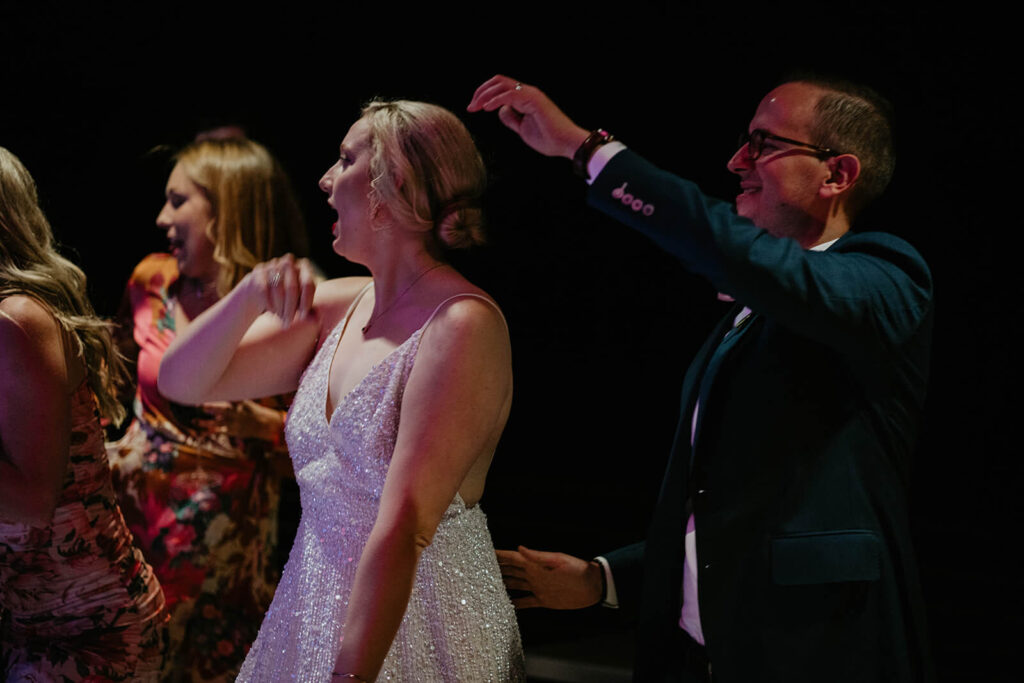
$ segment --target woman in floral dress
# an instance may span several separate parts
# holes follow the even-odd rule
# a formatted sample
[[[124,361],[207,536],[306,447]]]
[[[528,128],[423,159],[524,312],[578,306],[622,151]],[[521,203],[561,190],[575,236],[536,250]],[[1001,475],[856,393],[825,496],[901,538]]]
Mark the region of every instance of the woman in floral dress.
[[[0,679],[10,682],[45,681],[157,681],[162,662],[167,620],[163,595],[152,570],[134,543],[115,500],[99,415],[118,423],[125,413],[116,396],[116,383],[125,373],[106,324],[96,317],[85,295],[85,277],[81,270],[58,254],[48,222],[38,204],[34,181],[19,160],[0,146]]]
[[[168,401],[156,390],[157,372],[165,349],[192,319],[229,291],[257,263],[275,255],[305,250],[305,228],[285,174],[266,148],[250,139],[202,139],[179,151],[166,186],[166,201],[156,221],[168,233],[169,253],[152,254],[137,265],[126,288],[126,301],[133,344],[125,352],[136,358],[137,385],[133,420],[122,438],[107,446],[125,518],[162,583],[171,615],[169,651],[163,674],[166,681],[232,681],[269,605],[279,577],[278,514],[282,479],[293,476],[281,434],[289,397],[188,407]]]

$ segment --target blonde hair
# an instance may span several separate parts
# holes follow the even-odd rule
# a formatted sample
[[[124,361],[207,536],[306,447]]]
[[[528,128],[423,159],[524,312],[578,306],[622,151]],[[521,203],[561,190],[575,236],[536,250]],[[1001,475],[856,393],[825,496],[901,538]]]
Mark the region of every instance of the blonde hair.
[[[370,165],[372,194],[371,205],[384,204],[396,218],[434,236],[443,245],[450,248],[461,248],[484,243],[483,218],[480,200],[486,184],[486,170],[473,139],[463,123],[451,112],[437,105],[409,100],[374,100],[363,106],[362,115],[369,125],[372,154]]]
[[[0,145],[0,299],[15,295],[31,296],[45,306],[55,318],[67,337],[74,341],[75,351],[88,368],[87,381],[95,396],[102,415],[118,425],[124,418],[125,410],[117,398],[118,388],[125,385],[128,377],[124,363],[113,342],[111,334],[112,324],[96,315],[86,293],[86,276],[80,268],[59,254],[56,248],[51,227],[39,204],[35,181],[18,158]]]
[[[286,174],[278,162],[264,146],[250,139],[236,137],[219,139],[202,139],[189,144],[173,157],[191,180],[202,189],[210,203],[214,219],[208,236],[214,244],[214,258],[221,267],[216,290],[222,296],[228,292],[258,263],[288,253],[304,257],[308,251],[308,240],[302,215]]]

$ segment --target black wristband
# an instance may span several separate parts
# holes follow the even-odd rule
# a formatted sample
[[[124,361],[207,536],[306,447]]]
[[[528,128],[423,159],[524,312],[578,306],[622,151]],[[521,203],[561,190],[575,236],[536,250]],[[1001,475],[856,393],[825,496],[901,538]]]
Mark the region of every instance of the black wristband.
[[[589,179],[588,164],[595,150],[599,147],[614,140],[614,136],[602,129],[594,129],[578,148],[575,153],[572,160],[573,170],[576,175],[584,179]]]

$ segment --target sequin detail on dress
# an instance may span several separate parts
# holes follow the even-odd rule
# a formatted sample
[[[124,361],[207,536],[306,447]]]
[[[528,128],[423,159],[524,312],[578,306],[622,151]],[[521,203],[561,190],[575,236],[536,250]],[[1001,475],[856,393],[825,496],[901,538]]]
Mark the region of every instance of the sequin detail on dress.
[[[329,681],[342,636],[345,612],[359,559],[377,515],[381,494],[398,431],[401,401],[423,331],[436,314],[377,365],[338,403],[329,422],[325,415],[330,364],[353,305],[343,320],[335,327],[305,371],[291,409],[285,432],[301,493],[302,519],[284,574],[258,636],[242,668],[238,681]],[[377,681],[497,683],[525,681],[523,654],[515,613],[502,582],[485,516],[478,505],[468,509],[458,494],[443,516],[431,545],[422,553],[407,610]]]

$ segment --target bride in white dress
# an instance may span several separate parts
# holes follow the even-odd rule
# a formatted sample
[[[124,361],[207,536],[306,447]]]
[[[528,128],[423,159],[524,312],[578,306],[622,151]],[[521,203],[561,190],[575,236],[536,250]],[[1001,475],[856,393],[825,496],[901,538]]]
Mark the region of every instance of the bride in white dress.
[[[504,588],[480,500],[491,459],[508,416],[512,394],[511,350],[505,320],[493,300],[444,261],[444,248],[470,245],[481,240],[479,199],[485,184],[484,166],[468,132],[453,113],[425,102],[370,102],[342,141],[339,159],[319,181],[337,215],[333,248],[346,259],[365,265],[373,277],[342,278],[315,284],[309,262],[286,257],[259,265],[227,296],[193,322],[164,355],[158,387],[170,399],[185,403],[244,399],[297,391],[285,432],[301,491],[302,519],[282,580],[239,676],[238,681],[524,681],[522,648],[514,610]]]

